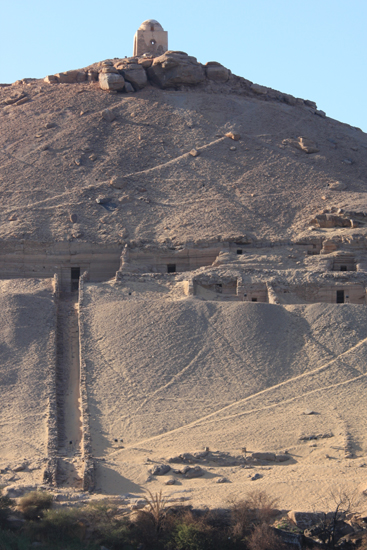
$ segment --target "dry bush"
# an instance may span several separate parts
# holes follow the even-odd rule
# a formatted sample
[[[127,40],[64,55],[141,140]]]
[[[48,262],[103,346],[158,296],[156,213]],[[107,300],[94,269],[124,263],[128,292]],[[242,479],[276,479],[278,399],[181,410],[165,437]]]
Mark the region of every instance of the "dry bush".
[[[340,536],[339,531],[339,524],[340,520],[343,520],[346,514],[357,510],[361,502],[360,496],[357,491],[352,492],[348,491],[348,488],[338,487],[332,487],[329,491],[325,498],[324,508],[331,508],[331,511],[324,513],[322,518],[319,522],[317,526],[319,529],[318,536],[328,548],[335,548],[337,544],[337,541]]]
[[[141,510],[140,514],[147,517],[153,524],[157,533],[158,532],[161,531],[169,508],[166,503],[165,499],[162,494],[162,490],[154,495],[148,490],[149,498],[145,497],[144,498],[148,506],[148,510]]]
[[[53,498],[51,494],[46,492],[38,491],[33,491],[28,493],[21,498],[18,506],[19,510],[23,513],[26,519],[37,519],[42,517],[44,511],[50,509],[52,505]]]
[[[274,529],[267,524],[263,523],[256,526],[247,541],[247,545],[250,550],[287,550],[287,546],[280,538],[275,532]]]
[[[239,501],[233,502],[230,508],[231,513],[232,535],[236,538],[242,538],[246,535],[256,526],[263,523],[268,524],[277,513],[275,507],[277,503],[277,499],[273,499],[263,491],[251,491],[246,497],[246,498]]]

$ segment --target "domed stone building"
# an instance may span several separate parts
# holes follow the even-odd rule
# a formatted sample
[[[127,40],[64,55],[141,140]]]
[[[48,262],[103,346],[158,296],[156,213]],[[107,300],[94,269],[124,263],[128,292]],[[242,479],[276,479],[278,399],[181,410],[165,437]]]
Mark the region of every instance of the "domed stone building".
[[[146,53],[154,55],[161,55],[168,50],[168,33],[163,28],[158,21],[152,19],[148,19],[141,24],[134,37],[134,45],[133,56],[140,56]]]

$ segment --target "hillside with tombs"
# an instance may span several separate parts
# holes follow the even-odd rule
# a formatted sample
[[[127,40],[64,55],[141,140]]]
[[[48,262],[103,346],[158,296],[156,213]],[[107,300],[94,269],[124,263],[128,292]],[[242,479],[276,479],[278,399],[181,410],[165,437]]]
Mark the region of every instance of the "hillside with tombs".
[[[218,506],[256,485],[279,497],[283,508],[312,510],[329,486],[340,481],[364,495],[367,446],[365,429],[367,240],[367,134],[330,118],[312,102],[250,82],[216,62],[200,63],[193,55],[167,50],[167,33],[151,19],[136,32],[134,56],[104,60],[84,68],[0,86],[0,182],[2,198],[0,217],[0,297],[3,309],[0,353],[2,402],[7,405],[1,413],[0,483],[10,495],[19,496],[30,488],[50,486],[60,499],[91,498],[95,495],[119,495],[134,506],[149,489],[200,506]]]

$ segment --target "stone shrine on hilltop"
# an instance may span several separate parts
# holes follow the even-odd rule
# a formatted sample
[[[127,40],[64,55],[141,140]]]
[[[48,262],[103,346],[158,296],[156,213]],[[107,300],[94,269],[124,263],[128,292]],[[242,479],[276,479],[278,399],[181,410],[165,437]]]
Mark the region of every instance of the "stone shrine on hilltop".
[[[140,56],[146,53],[157,55],[163,55],[168,49],[168,32],[164,30],[160,23],[153,19],[145,20],[136,32],[134,38],[134,45],[133,56]]]

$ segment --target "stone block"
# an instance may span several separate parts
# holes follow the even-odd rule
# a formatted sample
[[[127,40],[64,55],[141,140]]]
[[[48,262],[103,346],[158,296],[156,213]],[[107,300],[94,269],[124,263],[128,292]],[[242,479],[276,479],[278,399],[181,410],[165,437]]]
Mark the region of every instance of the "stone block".
[[[55,75],[49,75],[44,78],[44,82],[51,84],[54,84],[59,82],[59,80],[57,76]]]
[[[69,71],[64,72],[60,73],[57,73],[56,76],[57,77],[59,82],[62,83],[75,83],[77,80],[78,75],[79,71],[77,70],[71,70]]]
[[[214,62],[208,62],[205,66],[205,70],[207,78],[210,80],[221,82],[227,82],[229,78],[230,71],[222,65],[220,63]]]
[[[147,85],[148,81],[145,69],[140,65],[134,64],[129,65],[121,71],[123,76],[125,80],[131,83],[135,90],[139,90],[143,88]]]
[[[99,73],[99,83],[102,90],[109,91],[116,91],[123,90],[125,86],[125,81],[123,77],[119,74],[109,73]]]

